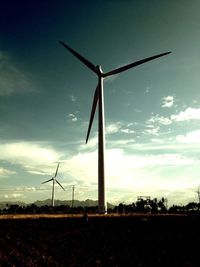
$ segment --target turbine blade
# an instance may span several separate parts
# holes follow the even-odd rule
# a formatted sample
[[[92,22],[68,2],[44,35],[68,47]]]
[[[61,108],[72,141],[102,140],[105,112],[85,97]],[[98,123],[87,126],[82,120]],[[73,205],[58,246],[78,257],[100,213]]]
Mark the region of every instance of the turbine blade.
[[[103,73],[103,77],[105,77],[120,73],[121,72],[125,71],[129,69],[145,63],[152,60],[156,59],[156,58],[164,56],[171,53],[172,52],[168,52],[160,54],[154,56],[143,59],[127,65],[121,67],[113,70],[104,74]]]
[[[54,178],[55,177],[56,177],[58,172],[59,164],[61,163],[58,163],[57,168],[55,174]]]
[[[48,180],[41,183],[43,184],[53,180],[55,178],[52,178]]]
[[[88,60],[79,54],[74,50],[67,45],[61,41],[58,42],[61,44],[76,57],[90,69],[97,74],[97,71],[95,65],[93,64]]]
[[[57,179],[55,179],[55,180],[61,188],[65,191],[64,187],[59,183]]]
[[[86,145],[87,143],[89,138],[90,132],[92,125],[95,113],[98,100],[99,94],[99,84],[98,84],[95,91],[93,99],[93,103],[91,112],[89,124],[86,138]]]

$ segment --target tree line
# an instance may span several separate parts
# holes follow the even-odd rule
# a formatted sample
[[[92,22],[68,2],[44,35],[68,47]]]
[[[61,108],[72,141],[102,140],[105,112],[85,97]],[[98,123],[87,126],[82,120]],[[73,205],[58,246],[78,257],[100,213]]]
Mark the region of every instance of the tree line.
[[[120,204],[108,209],[108,213],[114,213],[125,214],[138,212],[145,213],[151,213],[155,214],[160,213],[181,213],[200,212],[200,203],[192,202],[185,205],[173,205],[168,208],[167,203],[167,199],[163,198],[159,199],[155,198],[151,200],[150,198],[144,198],[140,197],[135,203],[129,204],[120,203]],[[21,206],[17,204],[8,204],[6,207],[0,210],[1,214],[44,214],[48,213],[67,214],[75,214],[94,213],[98,213],[98,206],[87,207],[78,206],[80,207],[73,207],[73,208],[69,205],[61,205],[53,207],[48,205],[40,206],[35,205],[37,204],[32,204],[25,206]]]

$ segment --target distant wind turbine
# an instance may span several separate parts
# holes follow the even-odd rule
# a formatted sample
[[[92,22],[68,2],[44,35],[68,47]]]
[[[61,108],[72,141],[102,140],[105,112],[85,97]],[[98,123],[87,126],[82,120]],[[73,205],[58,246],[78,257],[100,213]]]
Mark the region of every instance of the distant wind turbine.
[[[200,204],[200,187],[197,188],[199,189],[195,192],[198,194],[198,200]]]
[[[63,186],[60,184],[56,178],[57,176],[59,165],[59,163],[58,163],[54,177],[53,177],[50,179],[46,181],[42,182],[42,184],[52,181],[53,181],[52,194],[52,205],[54,208],[54,204],[55,190],[55,182],[64,190],[65,190]]]
[[[61,44],[76,57],[91,70],[98,76],[98,83],[94,95],[92,108],[90,118],[89,125],[86,138],[86,143],[88,141],[96,109],[97,104],[99,100],[98,125],[98,207],[99,213],[105,213],[107,210],[105,198],[105,183],[104,162],[105,140],[105,129],[104,106],[103,82],[106,77],[120,73],[129,69],[145,63],[147,62],[166,55],[172,52],[167,52],[143,59],[127,65],[118,68],[103,74],[100,64],[96,66],[67,45],[61,41],[59,43]]]

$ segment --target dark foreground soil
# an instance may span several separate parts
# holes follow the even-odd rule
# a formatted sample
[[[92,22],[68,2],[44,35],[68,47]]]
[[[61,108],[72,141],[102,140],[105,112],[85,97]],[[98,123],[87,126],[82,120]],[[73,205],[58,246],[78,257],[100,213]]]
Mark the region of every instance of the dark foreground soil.
[[[38,266],[50,266],[54,267],[59,266],[106,266],[110,267],[115,266],[131,266],[174,267],[178,266],[183,267],[195,267],[200,266],[199,254],[200,226],[200,218],[196,217],[169,216],[142,217],[139,216],[135,217],[90,217],[88,222],[80,218],[48,218],[26,219],[8,219],[0,220],[0,267],[9,266],[9,267]]]

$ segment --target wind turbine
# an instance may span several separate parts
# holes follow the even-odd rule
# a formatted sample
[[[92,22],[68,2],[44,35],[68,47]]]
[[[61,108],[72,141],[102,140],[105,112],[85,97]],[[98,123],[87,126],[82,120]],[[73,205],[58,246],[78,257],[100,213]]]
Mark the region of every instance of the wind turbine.
[[[104,214],[107,210],[105,198],[105,183],[104,162],[105,140],[105,129],[104,106],[103,82],[106,77],[120,73],[129,69],[145,63],[147,62],[166,55],[172,52],[167,52],[143,59],[135,62],[118,68],[110,71],[106,73],[103,72],[100,65],[96,66],[67,45],[61,41],[59,43],[65,47],[69,51],[98,76],[98,83],[94,95],[93,99],[93,103],[90,118],[89,125],[86,138],[86,144],[89,138],[90,132],[94,117],[98,101],[99,101],[98,120],[98,207],[99,213]]]
[[[52,205],[54,208],[54,204],[55,190],[55,182],[64,190],[65,190],[63,186],[60,184],[56,178],[57,176],[59,165],[59,163],[58,163],[54,177],[53,177],[50,179],[46,181],[42,182],[42,184],[52,181],[53,181],[52,194]]]
[[[199,186],[197,191],[195,191],[198,195],[199,205],[200,203],[200,188]]]

